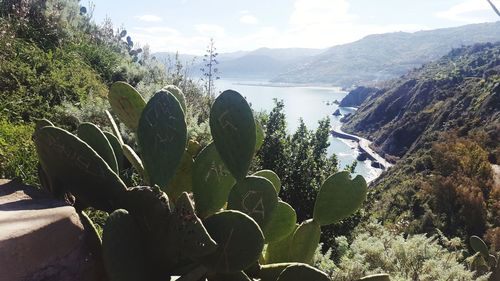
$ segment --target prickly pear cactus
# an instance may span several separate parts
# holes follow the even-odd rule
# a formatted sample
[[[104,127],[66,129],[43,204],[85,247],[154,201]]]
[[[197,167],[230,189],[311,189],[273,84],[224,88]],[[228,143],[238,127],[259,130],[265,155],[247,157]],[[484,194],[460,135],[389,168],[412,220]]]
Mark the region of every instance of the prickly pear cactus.
[[[160,91],[155,94],[148,102],[141,115],[137,132],[137,138],[141,154],[145,169],[149,177],[150,184],[157,184],[163,189],[165,188],[174,175],[183,155],[187,140],[187,132],[186,123],[184,119],[184,113],[178,101],[170,92]]]
[[[298,228],[294,232],[292,242],[293,247],[290,248],[290,255],[291,261],[296,262],[300,262],[304,263],[311,264],[314,256],[315,251],[318,246],[320,240],[321,230],[319,225],[313,220],[307,220],[300,224]]]
[[[167,85],[161,90],[163,91],[167,91],[174,95],[179,102],[182,108],[185,113],[187,112],[185,97],[181,89],[174,85]]]
[[[141,233],[141,231],[134,218],[125,210],[121,209],[115,211],[109,216],[103,229],[103,258],[105,267],[110,281],[128,281],[151,280],[151,271],[145,251],[143,241],[145,241]]]
[[[192,192],[192,174],[194,163],[192,156],[186,151],[184,151],[179,167],[177,169],[175,174],[173,178],[169,183],[164,190],[172,200],[176,200],[184,192]]]
[[[272,212],[271,217],[269,222],[263,229],[264,234],[266,243],[271,243],[279,241],[286,237],[295,230],[296,226],[297,218],[295,210],[291,206],[285,202],[279,201],[277,205],[275,210]]]
[[[471,236],[469,241],[472,249],[475,251],[480,253],[483,257],[488,258],[489,256],[489,251],[487,246],[483,240],[477,236],[473,235],[475,236]]]
[[[261,228],[264,228],[270,221],[278,203],[278,198],[273,185],[270,181],[262,177],[253,176],[249,176],[237,182],[230,191],[228,199],[228,208],[231,209],[240,211],[245,213],[254,219],[258,223]]]
[[[306,264],[294,264],[289,266],[281,273],[276,281],[301,281],[305,280],[324,281],[331,281],[329,277],[326,274],[319,270]]]
[[[217,242],[218,246],[216,252],[203,258],[202,263],[206,265],[212,271],[219,273],[226,274],[237,273],[244,270],[252,265],[259,257],[264,245],[264,238],[260,228],[254,220],[245,214],[237,211],[223,211],[209,217],[203,222],[212,238]]]
[[[227,202],[229,193],[235,182],[235,180],[224,164],[217,151],[214,144],[212,142],[199,153],[195,160],[193,170],[193,184],[192,188],[196,206],[197,214],[203,218],[207,217],[219,211]]]
[[[238,92],[230,90],[226,90],[217,97],[211,109],[210,116],[210,126],[213,139],[219,153],[227,168],[237,180],[242,180],[247,175],[249,167],[255,151],[256,141],[256,129],[253,114],[247,102]]]
[[[138,127],[140,117],[142,112],[146,105],[146,103],[140,94],[130,85],[124,82],[116,82],[111,85],[109,94],[108,99],[113,110],[113,111],[124,124],[128,127],[134,131],[136,131]]]
[[[357,176],[351,181],[349,172],[343,171],[329,177],[322,185],[318,193],[315,204],[313,215],[314,221],[321,225],[328,225],[339,221],[353,214],[359,209],[366,198],[367,190],[367,186],[366,182],[362,176]]]
[[[358,281],[390,281],[390,278],[388,274],[376,274],[367,276],[364,277],[359,279]]]
[[[276,173],[271,170],[260,170],[262,171],[258,171],[253,174],[254,176],[258,176],[263,177],[267,179],[272,182],[272,183],[278,195],[281,189],[281,181],[279,177]]]
[[[91,206],[108,212],[113,211],[116,207],[113,203],[113,199],[117,198],[126,188],[124,184],[118,176],[100,156],[87,144],[77,137],[66,131],[57,127],[47,126],[35,132],[34,139],[36,148],[43,170],[49,174],[51,178],[61,182],[64,188],[77,197],[84,206]]]
[[[217,248],[217,244],[210,236],[201,220],[196,216],[194,207],[188,194],[189,193],[183,192],[177,200],[175,210],[172,216],[172,220],[170,224],[170,232],[168,237],[170,244],[179,247],[180,253],[180,258],[184,258],[197,259],[208,255],[214,252]]]
[[[101,130],[94,124],[85,122],[79,125],[77,132],[77,136],[85,142],[96,151],[97,154],[102,157],[105,161],[115,173],[119,174],[118,166],[115,154],[111,145],[107,138]]]

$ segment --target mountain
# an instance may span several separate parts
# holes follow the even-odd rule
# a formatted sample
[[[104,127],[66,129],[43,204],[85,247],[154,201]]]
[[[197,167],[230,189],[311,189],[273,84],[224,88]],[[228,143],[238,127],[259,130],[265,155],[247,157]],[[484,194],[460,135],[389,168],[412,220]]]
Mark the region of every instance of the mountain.
[[[320,49],[294,48],[279,48],[275,49],[267,48],[261,48],[251,51],[240,51],[228,53],[221,53],[217,55],[217,61],[219,62],[217,66],[220,76],[227,78],[266,79],[270,79],[292,66],[302,62],[324,51]],[[184,64],[190,66],[195,75],[201,75],[200,70],[203,64],[203,56],[199,56],[179,54],[179,60]],[[173,60],[175,53],[164,52],[154,54],[157,58],[163,61]]]
[[[357,107],[361,105],[367,98],[375,96],[376,94],[379,90],[378,88],[359,86],[353,90],[348,93],[341,101],[339,105],[341,107]]]
[[[368,97],[354,114],[345,118],[344,130],[371,139],[373,148],[396,163],[372,184],[366,212],[387,223],[404,224],[410,232],[432,232],[437,228],[441,229],[448,237],[478,235],[488,239],[490,243],[497,243],[500,232],[500,186],[498,165],[500,161],[500,44],[485,43],[454,49],[448,54],[435,62],[429,63],[397,79],[384,83],[380,90]]]
[[[353,85],[365,84],[394,78],[404,74],[414,68],[419,67],[423,64],[439,58],[447,53],[453,48],[476,43],[493,42],[500,40],[500,22],[492,23],[475,24],[458,27],[415,32],[411,33],[400,32],[374,35],[370,35],[356,42],[332,47],[320,54],[298,63],[271,80],[275,82],[310,83],[325,83],[349,87]]]

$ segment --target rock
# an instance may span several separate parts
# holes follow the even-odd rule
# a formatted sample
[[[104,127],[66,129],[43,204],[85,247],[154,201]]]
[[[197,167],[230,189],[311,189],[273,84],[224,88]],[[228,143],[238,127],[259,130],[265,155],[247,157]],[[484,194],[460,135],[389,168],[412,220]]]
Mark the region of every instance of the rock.
[[[357,156],[356,160],[357,158],[357,161],[366,161],[368,157],[368,154],[366,152],[362,152]]]
[[[69,281],[106,280],[102,263],[99,239],[90,227],[85,227],[75,209],[62,201],[54,199],[47,193],[15,181],[0,180],[0,281],[39,281],[46,280]]]
[[[376,161],[373,161],[371,164],[372,167],[375,168],[381,169],[383,170],[385,169],[384,164],[383,166],[380,162]]]
[[[332,114],[335,116],[340,116],[343,114],[341,114],[339,109],[338,109]]]

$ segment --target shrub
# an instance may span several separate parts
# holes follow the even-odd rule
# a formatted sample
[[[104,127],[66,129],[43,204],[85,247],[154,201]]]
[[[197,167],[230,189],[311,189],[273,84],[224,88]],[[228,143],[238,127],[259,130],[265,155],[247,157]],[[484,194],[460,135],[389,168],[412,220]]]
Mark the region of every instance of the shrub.
[[[37,165],[38,161],[33,143],[32,143],[31,138],[33,131],[33,125],[13,124],[5,120],[0,119],[0,178],[19,178],[28,184],[37,185],[38,181],[37,170]]]
[[[450,240],[441,235],[437,235],[429,237],[421,234],[406,237],[401,233],[396,233],[377,223],[370,223],[363,227],[359,227],[354,234],[354,239],[350,245],[344,237],[336,238],[338,246],[335,251],[342,254],[339,263],[335,264],[329,261],[330,251],[323,255],[317,252],[315,259],[315,265],[324,271],[329,273],[334,281],[344,281],[356,280],[364,275],[384,272],[390,274],[392,281],[437,281],[454,280],[458,281],[481,280],[488,280],[486,275],[476,277],[475,272],[469,270],[467,265],[460,263],[463,259],[463,246],[460,240],[456,238]]]

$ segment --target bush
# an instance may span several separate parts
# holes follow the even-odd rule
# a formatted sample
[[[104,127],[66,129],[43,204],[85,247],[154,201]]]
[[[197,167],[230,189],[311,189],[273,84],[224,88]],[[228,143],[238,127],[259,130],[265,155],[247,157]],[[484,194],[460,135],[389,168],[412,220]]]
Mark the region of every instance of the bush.
[[[35,148],[31,140],[34,129],[32,125],[12,124],[5,120],[0,120],[0,178],[21,178],[26,184],[37,185],[38,181],[37,168],[38,159],[36,153]]]
[[[425,235],[417,235],[405,237],[402,233],[396,233],[379,224],[370,223],[366,226],[359,227],[354,234],[354,239],[350,245],[344,237],[336,238],[338,246],[336,250],[341,256],[339,264],[332,263],[329,258],[332,250],[323,255],[318,251],[315,258],[315,265],[322,270],[329,273],[334,281],[346,281],[355,280],[369,274],[388,273],[393,281],[437,281],[454,280],[458,281],[481,280],[488,280],[486,275],[478,276],[468,269],[468,265],[460,263],[464,258],[463,246],[459,239],[455,238],[450,240],[441,235],[437,235],[429,237]]]

